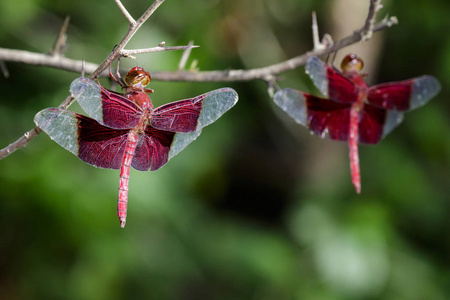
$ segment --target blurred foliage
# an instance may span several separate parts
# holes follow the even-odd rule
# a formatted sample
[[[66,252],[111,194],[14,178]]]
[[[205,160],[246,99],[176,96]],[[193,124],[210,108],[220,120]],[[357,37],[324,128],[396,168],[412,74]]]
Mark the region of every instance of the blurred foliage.
[[[241,98],[238,104],[163,168],[155,173],[131,171],[128,223],[123,231],[115,217],[119,171],[98,169],[85,164],[41,133],[25,148],[0,161],[0,234],[0,299],[450,299],[450,124],[449,120],[450,72],[450,2],[446,0],[415,1],[399,0],[387,2],[381,14],[397,15],[400,24],[384,31],[377,82],[406,79],[424,74],[433,74],[441,80],[443,91],[425,107],[407,114],[403,124],[377,146],[361,146],[362,194],[356,195],[351,184],[346,144],[310,136],[307,130],[296,125],[273,105],[262,82],[226,83],[176,83],[152,82],[154,105],[192,96],[226,85],[236,88]],[[127,49],[155,46],[164,40],[167,45],[183,45],[192,40],[201,47],[192,51],[189,63],[197,59],[199,70],[219,70],[261,67],[298,55],[311,49],[310,13],[317,10],[321,32],[330,32],[331,1],[293,0],[272,1],[268,0],[227,1],[221,0],[171,1],[167,0],[132,40]],[[127,31],[127,22],[113,1],[69,1],[23,0],[19,1],[0,1],[0,46],[45,53],[51,48],[65,17],[70,16],[67,57],[100,63]],[[70,82],[80,75],[54,69],[6,63],[10,76],[0,78],[0,139],[2,148],[34,126],[33,117],[41,109],[57,105],[67,96]],[[181,52],[139,55],[136,61],[123,60],[121,65],[129,67],[139,65],[150,71],[176,69]],[[316,92],[301,68],[281,75],[280,85]],[[123,0],[124,4],[136,19],[149,5],[148,0]],[[70,109],[80,111],[75,103]]]

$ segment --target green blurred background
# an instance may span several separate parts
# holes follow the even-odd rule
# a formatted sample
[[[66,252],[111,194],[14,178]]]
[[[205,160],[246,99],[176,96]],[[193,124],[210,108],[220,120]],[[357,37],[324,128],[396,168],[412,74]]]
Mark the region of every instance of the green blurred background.
[[[400,24],[375,35],[374,39],[355,50],[365,61],[371,84],[431,74],[439,78],[443,87],[441,93],[424,107],[407,114],[404,122],[378,145],[360,147],[362,195],[355,194],[350,177],[347,144],[321,139],[296,124],[272,104],[264,82],[211,83],[151,82],[155,106],[225,86],[232,86],[241,96],[238,104],[214,124],[206,128],[198,139],[156,173],[131,171],[127,227],[121,230],[116,215],[119,171],[98,169],[84,163],[41,133],[28,146],[0,161],[0,299],[450,299],[450,123],[449,119],[450,75],[450,2],[446,0],[418,1],[385,1],[378,20],[387,14],[397,16]],[[127,49],[157,46],[162,40],[168,45],[185,45],[191,40],[201,47],[192,51],[188,65],[197,59],[200,71],[263,67],[311,50],[311,10],[317,11],[321,33],[329,32],[337,40],[360,28],[367,14],[368,1],[258,0],[207,0],[181,1],[167,0],[131,41]],[[0,47],[45,53],[51,48],[65,17],[71,16],[66,57],[100,63],[126,32],[128,23],[112,0],[93,1],[1,0],[0,5]],[[80,75],[61,70],[10,63],[6,63],[10,78],[0,77],[0,148],[5,147],[34,126],[33,117],[41,109],[58,105],[67,96],[70,82]],[[150,71],[176,70],[181,51],[138,55],[137,61],[121,60],[125,69],[138,65]],[[279,85],[317,93],[303,68],[280,75]],[[124,0],[124,4],[136,19],[152,1]],[[69,109],[80,111],[77,103]]]

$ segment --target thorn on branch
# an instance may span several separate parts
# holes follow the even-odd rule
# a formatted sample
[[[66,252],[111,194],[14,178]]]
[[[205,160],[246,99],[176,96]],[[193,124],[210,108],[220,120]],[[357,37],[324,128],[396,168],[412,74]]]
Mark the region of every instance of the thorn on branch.
[[[185,50],[191,48],[195,48],[200,47],[196,45],[188,46],[190,45],[186,46],[178,46],[164,47],[160,46],[148,48],[140,49],[135,49],[131,50],[123,49],[120,51],[120,55],[130,57],[131,55],[147,53],[159,52],[164,51],[181,50]]]
[[[66,32],[69,24],[70,18],[70,16],[67,16],[61,28],[57,38],[53,47],[48,53],[52,56],[62,56],[67,48],[67,36]]]
[[[312,27],[313,43],[314,47],[313,49],[314,51],[318,51],[323,50],[333,45],[333,41],[330,35],[326,33],[323,37],[322,42],[320,40],[316,14],[314,10],[312,13]]]
[[[385,23],[387,27],[392,27],[390,26],[396,25],[398,24],[398,20],[396,16],[392,16],[388,18],[387,14],[386,16],[382,21],[382,23]]]
[[[178,66],[178,70],[180,71],[184,69],[190,54],[192,49],[193,43],[192,39],[188,44],[188,48],[184,50],[183,54],[182,55]]]
[[[273,75],[267,75],[263,80],[267,83],[267,87],[269,96],[272,98],[273,98],[273,96],[280,88],[277,83],[277,77]]]
[[[189,71],[194,72],[198,72],[199,70],[198,66],[197,68],[198,64],[198,60],[196,59],[194,59],[189,67]]]
[[[5,63],[3,60],[0,60],[0,71],[1,71],[5,79],[9,78],[9,72]]]

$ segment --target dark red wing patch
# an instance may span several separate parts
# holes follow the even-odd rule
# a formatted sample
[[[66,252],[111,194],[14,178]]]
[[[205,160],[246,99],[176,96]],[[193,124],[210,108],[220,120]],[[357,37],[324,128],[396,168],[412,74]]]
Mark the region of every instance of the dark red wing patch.
[[[317,97],[304,93],[303,93],[306,99],[308,120],[308,126],[313,133],[320,136],[325,136],[327,133],[331,139],[338,140],[348,140],[349,124],[349,113],[351,105],[352,104],[340,103]]]
[[[370,88],[368,96],[368,102],[379,107],[392,110],[395,109],[395,110],[404,111],[410,109],[410,101],[412,90],[413,80],[407,80],[402,82],[393,82],[376,85]]]
[[[392,82],[381,84],[374,86],[369,89],[368,100],[371,104],[387,109],[401,111],[411,110],[426,104],[431,99],[438,94],[441,89],[441,86],[439,82],[435,77],[429,75],[425,75],[420,77],[398,82]]]
[[[141,108],[138,105],[124,97],[123,95],[104,89],[106,88],[101,87],[101,96],[103,112],[103,124],[109,127],[119,129],[133,128],[137,125],[143,112]]]
[[[202,103],[201,99],[204,95],[191,99],[182,100],[166,104],[157,108],[152,112],[150,120],[152,126],[158,129],[175,132],[184,132],[184,133],[196,131],[198,119],[202,108]]]
[[[142,171],[148,171],[146,170],[154,171],[160,168],[166,164],[169,158],[169,153],[175,133],[156,129],[148,125],[145,130],[145,134],[140,135],[133,160],[131,165],[136,169]]]
[[[333,100],[338,102],[345,103],[352,103],[356,102],[358,97],[355,91],[355,85],[347,78],[340,72],[328,66],[327,67],[328,89],[328,97]]]
[[[363,111],[361,112],[361,116],[359,124],[358,142],[362,143],[371,144],[375,144],[379,142],[383,136],[384,124],[385,126],[387,110],[366,104]]]
[[[128,130],[123,130],[113,129],[103,126],[93,119],[82,115],[76,114],[76,117],[78,121],[78,143],[79,147],[78,152],[78,157],[85,162],[100,168],[120,169],[126,145]]]

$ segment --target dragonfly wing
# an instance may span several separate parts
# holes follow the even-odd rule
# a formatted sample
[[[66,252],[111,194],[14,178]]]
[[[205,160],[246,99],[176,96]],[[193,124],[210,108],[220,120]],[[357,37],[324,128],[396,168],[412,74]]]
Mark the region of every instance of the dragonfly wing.
[[[155,128],[168,131],[183,133],[199,131],[204,127],[214,122],[227,111],[236,104],[238,97],[237,93],[232,88],[221,88],[193,98],[182,100],[166,104],[153,110],[150,120],[150,124]]]
[[[156,129],[150,126],[146,126],[145,133],[140,135],[137,144],[135,154],[131,163],[134,168],[141,171],[145,171],[147,170],[154,171],[160,168],[166,164],[168,160],[168,155],[175,133]]]
[[[71,94],[78,102],[82,108],[88,115],[96,120],[100,123],[106,126],[117,129],[122,129],[135,127],[138,123],[143,110],[138,105],[124,97],[123,95],[107,90],[99,85],[99,84],[85,77],[81,77],[74,80],[71,85],[70,90]]]
[[[432,98],[439,93],[441,86],[438,80],[432,76],[427,75],[403,81],[386,83],[373,86],[369,89],[368,102],[379,107],[392,110],[405,111],[414,109],[427,103]]]
[[[298,123],[309,128],[312,133],[324,137],[328,134],[331,139],[336,140],[347,140],[349,129],[349,115],[351,104],[334,102],[329,100],[313,96],[303,92],[291,89],[283,89],[274,94],[274,102]]]
[[[58,144],[74,154],[83,161],[96,167],[114,169],[119,169],[121,166],[128,134],[129,130],[121,130],[113,129],[103,126],[93,119],[76,113],[58,108],[49,108],[43,110],[36,115],[34,120],[36,124],[54,140]]]
[[[400,112],[393,110],[387,110],[387,113],[385,122],[383,128],[383,133],[382,137],[384,137],[388,134],[394,129],[402,122],[404,117],[402,112]]]
[[[157,170],[166,164],[170,159],[181,151],[201,133],[201,130],[187,133],[178,133],[160,130],[147,125],[145,130],[145,134],[140,134],[134,157],[132,161],[132,165],[135,169],[143,171],[149,170],[153,171]]]
[[[327,65],[317,57],[310,57],[307,61],[305,68],[306,72],[310,77],[314,84],[321,92],[325,97],[338,102],[345,103],[352,103],[356,101],[358,97],[356,92],[354,83],[339,71]]]
[[[358,142],[362,143],[371,144],[375,144],[379,142],[382,138],[396,127],[401,122],[402,118],[402,113],[394,111],[389,111],[372,105],[366,104],[363,111],[360,114],[360,118],[358,128]]]

